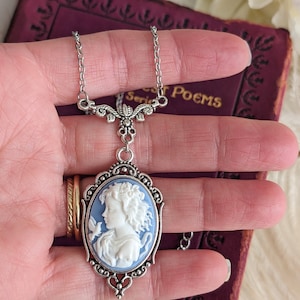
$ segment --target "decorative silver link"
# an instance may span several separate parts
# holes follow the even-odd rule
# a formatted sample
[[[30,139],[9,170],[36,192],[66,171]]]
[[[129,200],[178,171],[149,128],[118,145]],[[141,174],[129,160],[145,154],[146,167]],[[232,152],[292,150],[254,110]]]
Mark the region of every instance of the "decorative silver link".
[[[187,250],[190,246],[194,233],[192,232],[184,232],[182,235],[182,237],[179,243],[179,248],[178,246],[177,250]]]

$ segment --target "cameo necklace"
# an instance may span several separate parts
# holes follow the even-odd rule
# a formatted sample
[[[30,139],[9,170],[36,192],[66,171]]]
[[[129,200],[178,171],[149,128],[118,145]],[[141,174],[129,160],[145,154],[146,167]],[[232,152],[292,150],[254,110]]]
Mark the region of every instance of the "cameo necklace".
[[[116,108],[103,104],[97,104],[89,98],[85,88],[85,70],[82,46],[78,32],[73,32],[79,64],[79,78],[78,108],[88,114],[106,118],[108,123],[119,122],[119,127],[117,133],[123,145],[116,152],[116,163],[111,166],[109,170],[100,173],[96,176],[94,184],[87,187],[81,200],[82,208],[82,237],[86,252],[88,261],[96,273],[107,279],[108,284],[114,291],[117,298],[121,299],[125,292],[132,284],[134,278],[143,276],[151,265],[155,263],[155,256],[161,239],[162,229],[162,219],[163,197],[159,189],[153,186],[152,180],[148,175],[141,172],[133,162],[134,153],[131,147],[136,135],[134,121],[144,121],[146,116],[155,112],[157,108],[165,107],[168,103],[168,99],[164,94],[159,52],[160,51],[157,28],[150,27],[153,38],[157,94],[150,104],[140,104],[135,109],[123,103],[124,92],[116,95]]]

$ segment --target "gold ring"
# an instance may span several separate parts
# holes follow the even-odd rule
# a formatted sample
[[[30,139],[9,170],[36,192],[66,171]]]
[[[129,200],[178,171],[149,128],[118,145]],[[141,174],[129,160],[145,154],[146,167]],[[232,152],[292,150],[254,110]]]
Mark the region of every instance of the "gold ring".
[[[80,175],[76,175],[72,178],[68,178],[67,181],[67,238],[73,238],[74,236],[77,241],[81,241],[80,223],[80,185],[79,187],[80,181]]]
[[[80,229],[81,221],[81,217],[80,210],[81,212],[80,201],[80,177],[79,175],[75,175],[73,179],[73,227],[75,239],[78,241],[81,241],[81,233]]]
[[[67,181],[67,236],[68,238],[72,238],[73,236],[73,178],[68,178]]]

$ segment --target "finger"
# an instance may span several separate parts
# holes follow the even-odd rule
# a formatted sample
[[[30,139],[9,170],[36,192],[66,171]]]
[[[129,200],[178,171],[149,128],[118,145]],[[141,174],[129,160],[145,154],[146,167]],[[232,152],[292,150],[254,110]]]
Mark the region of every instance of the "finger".
[[[154,86],[156,81],[155,76],[152,35],[149,31],[119,31],[103,32],[81,37],[85,59],[87,91],[91,98],[115,94],[121,90],[130,90]],[[243,70],[248,64],[250,60],[250,53],[248,45],[240,38],[232,34],[198,30],[173,30],[159,32],[160,52],[164,84],[205,80],[233,75]],[[26,76],[30,77],[38,75],[44,79],[39,79],[39,87],[56,105],[68,104],[76,102],[76,97],[79,87],[78,64],[74,41],[71,37],[42,42],[16,45],[7,44],[2,46],[5,50],[4,54],[10,56],[4,62],[11,63],[18,58],[18,65],[26,64]],[[12,77],[17,82],[19,77],[24,75],[20,70]]]
[[[285,208],[285,195],[279,186],[271,182],[262,180],[240,180],[218,179],[200,178],[202,179],[178,179],[154,178],[154,185],[160,189],[164,197],[165,204],[163,212],[163,232],[169,233],[210,230],[229,230],[252,229],[269,227],[277,223],[283,215]],[[60,221],[56,222],[56,236],[65,236],[67,225],[66,199],[61,206],[59,204],[56,213]],[[81,192],[87,186],[94,183],[94,178],[89,177],[81,181]]]
[[[137,134],[134,144],[135,162],[139,169],[147,173],[170,172],[192,172],[227,171],[231,172],[240,171],[257,171],[278,170],[290,166],[297,157],[298,145],[293,133],[287,127],[272,121],[261,121],[230,117],[190,116],[154,115],[147,118],[147,122],[136,124]],[[122,146],[118,136],[116,125],[107,124],[105,120],[89,116],[61,117],[65,135],[63,141],[65,148],[65,174],[95,174],[110,167],[116,160],[115,155],[116,150]]]
[[[150,267],[145,276],[134,279],[132,287],[125,291],[125,295],[126,299],[176,299],[209,292],[217,288],[224,283],[227,275],[228,268],[225,259],[218,253],[208,250],[200,250],[178,251],[158,251],[155,265]],[[85,256],[83,248],[57,248],[52,249],[51,258],[51,263],[46,273],[48,275],[40,295],[37,299],[72,299],[76,300],[85,299],[115,299],[115,295],[111,289],[107,284],[106,279],[102,278],[94,272],[89,264],[85,262]]]
[[[211,179],[204,178],[200,179],[187,179],[183,180],[177,179],[155,179],[155,183],[162,187],[163,194],[166,195],[166,203],[163,214],[164,226],[164,231],[173,233],[182,232],[210,230],[223,231],[246,229],[257,229],[269,227],[277,223],[282,217],[285,211],[285,197],[284,193],[280,187],[272,182],[261,180],[245,180]]]

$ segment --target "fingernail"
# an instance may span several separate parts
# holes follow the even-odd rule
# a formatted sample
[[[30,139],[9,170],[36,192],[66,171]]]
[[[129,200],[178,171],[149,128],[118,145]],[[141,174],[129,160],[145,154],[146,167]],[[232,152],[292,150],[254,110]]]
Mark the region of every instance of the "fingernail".
[[[229,259],[225,259],[228,269],[227,272],[227,276],[225,280],[225,282],[228,282],[231,276],[231,261]]]
[[[249,58],[248,65],[246,66],[250,66],[252,62],[252,53],[249,45],[247,41],[244,40],[245,44],[246,43],[249,53]]]

